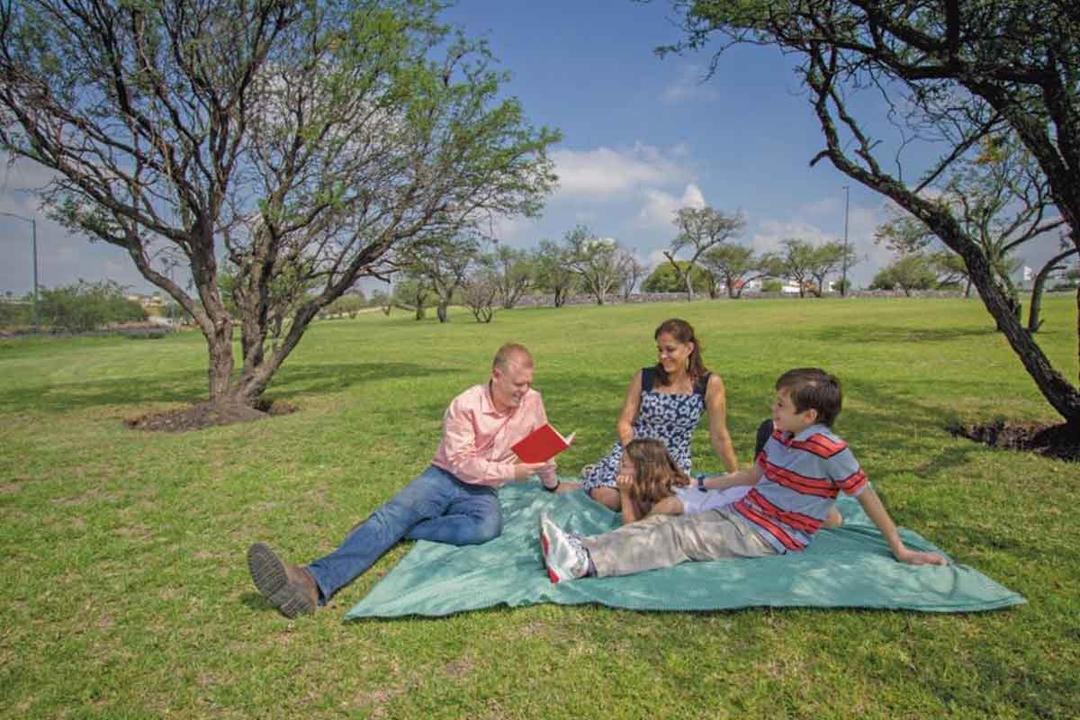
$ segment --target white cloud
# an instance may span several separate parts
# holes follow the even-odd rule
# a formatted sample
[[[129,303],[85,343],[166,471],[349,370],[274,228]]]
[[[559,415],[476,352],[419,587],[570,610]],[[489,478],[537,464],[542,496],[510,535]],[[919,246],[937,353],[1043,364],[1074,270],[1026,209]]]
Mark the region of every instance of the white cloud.
[[[643,187],[665,186],[685,181],[690,177],[689,171],[655,147],[639,143],[628,149],[618,150],[603,146],[586,151],[556,150],[552,154],[559,180],[559,188],[555,196],[561,198],[580,198],[603,199],[633,192]]]
[[[815,244],[843,240],[844,204],[842,199],[825,198],[805,203],[798,207],[790,217],[765,219],[755,223],[750,239],[751,246],[758,252],[776,251],[783,240],[790,238],[803,239]],[[878,270],[892,260],[891,253],[884,247],[874,242],[874,230],[887,218],[884,206],[862,206],[850,205],[848,215],[848,239],[858,258],[858,262],[850,272],[856,285],[866,285]]]
[[[671,105],[695,101],[708,101],[718,99],[720,94],[714,85],[710,85],[710,80],[706,79],[706,69],[699,65],[684,65],[678,68],[676,77],[662,92],[660,98],[663,103]]]
[[[702,192],[696,184],[688,183],[680,197],[658,189],[650,189],[645,191],[645,203],[638,215],[638,223],[642,225],[664,230],[671,230],[675,212],[681,208],[686,207],[700,208],[705,207],[706,203]]]
[[[819,244],[837,239],[836,235],[826,232],[816,225],[805,221],[794,219],[779,220],[775,219],[769,219],[758,222],[758,230],[751,238],[750,244],[757,252],[766,252],[778,249],[784,240],[794,238],[808,241],[814,244]]]

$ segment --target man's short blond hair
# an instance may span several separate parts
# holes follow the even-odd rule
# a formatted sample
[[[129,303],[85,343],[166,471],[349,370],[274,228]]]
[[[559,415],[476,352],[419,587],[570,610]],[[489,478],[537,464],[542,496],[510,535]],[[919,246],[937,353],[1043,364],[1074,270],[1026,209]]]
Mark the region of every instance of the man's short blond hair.
[[[508,370],[511,363],[515,363],[527,367],[532,367],[534,363],[532,355],[526,347],[518,343],[507,343],[500,347],[494,357],[492,365],[493,370],[498,369],[502,371]]]

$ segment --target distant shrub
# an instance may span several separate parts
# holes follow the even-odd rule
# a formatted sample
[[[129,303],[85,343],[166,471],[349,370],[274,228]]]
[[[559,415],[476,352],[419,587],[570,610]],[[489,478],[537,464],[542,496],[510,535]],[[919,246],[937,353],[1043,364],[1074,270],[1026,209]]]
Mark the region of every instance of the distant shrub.
[[[71,332],[83,332],[97,329],[109,323],[145,320],[145,314],[139,303],[129,300],[124,296],[123,287],[114,281],[108,280],[92,283],[80,280],[77,284],[41,291],[40,313],[42,322],[56,329]]]
[[[29,302],[2,302],[0,305],[0,327],[8,327],[29,326],[32,321],[32,304]]]

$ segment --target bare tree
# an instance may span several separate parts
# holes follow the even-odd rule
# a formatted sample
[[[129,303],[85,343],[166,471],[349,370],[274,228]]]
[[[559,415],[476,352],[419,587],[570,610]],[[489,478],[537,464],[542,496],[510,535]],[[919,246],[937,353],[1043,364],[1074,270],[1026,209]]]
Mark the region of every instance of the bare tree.
[[[701,47],[717,35],[725,39],[722,49],[738,43],[774,44],[795,57],[826,145],[812,162],[827,159],[845,175],[886,196],[924,223],[948,248],[962,257],[982,302],[1049,404],[1074,428],[1080,428],[1080,390],[1057,371],[1018,316],[1014,300],[993,269],[992,262],[960,214],[928,190],[941,190],[962,165],[987,147],[1014,142],[1023,146],[1074,247],[1080,249],[1080,86],[1075,72],[1080,65],[1080,16],[1073,0],[1029,0],[1023,3],[980,2],[973,0],[923,3],[900,0],[763,0],[735,3],[718,0],[676,0],[676,6],[684,13],[687,36],[674,50]],[[901,135],[901,148],[916,143],[945,150],[920,177],[905,178],[895,144],[881,141],[870,128],[882,126],[865,118],[866,106],[850,102],[864,88],[875,88],[890,105],[889,113]],[[1077,356],[1080,360],[1080,287],[1076,295]]]
[[[477,323],[491,323],[495,312],[494,304],[499,292],[498,284],[493,267],[494,260],[490,256],[486,256],[476,263],[472,272],[465,280],[462,287],[462,294],[463,300],[474,316]]]
[[[454,231],[491,212],[507,215],[534,213],[555,179],[545,153],[558,134],[529,127],[515,99],[500,99],[500,75],[483,45],[452,36],[438,22],[436,4],[367,0],[256,0],[244,4],[223,0],[117,3],[106,0],[0,0],[0,146],[56,172],[43,197],[53,214],[73,230],[125,249],[143,276],[180,304],[204,334],[209,352],[209,395],[212,402],[254,405],[318,312],[364,277],[386,273],[398,246],[432,232]],[[271,337],[275,282],[289,272],[303,292],[292,296],[279,339]],[[223,261],[233,274],[243,367],[234,374],[233,324],[218,284]],[[170,277],[159,260],[166,249],[184,262],[192,292]]]
[[[707,206],[700,208],[681,208],[675,214],[674,223],[679,232],[672,242],[670,249],[662,252],[685,285],[688,301],[693,299],[693,284],[691,280],[694,268],[701,256],[710,249],[722,244],[739,232],[745,225],[745,221],[741,214],[727,215],[722,212]],[[690,257],[682,263],[676,261],[675,256],[684,250],[690,253]]]
[[[645,272],[645,268],[629,250],[621,250],[621,258],[620,262],[621,270],[621,287],[623,300],[628,301]]]

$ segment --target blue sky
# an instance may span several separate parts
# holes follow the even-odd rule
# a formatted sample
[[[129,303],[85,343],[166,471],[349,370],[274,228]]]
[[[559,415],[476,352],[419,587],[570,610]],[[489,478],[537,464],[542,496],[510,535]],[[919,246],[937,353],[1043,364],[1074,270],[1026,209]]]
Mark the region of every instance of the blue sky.
[[[825,161],[810,169],[808,162],[822,147],[821,133],[788,59],[772,48],[736,48],[723,55],[714,77],[702,82],[710,57],[707,53],[657,58],[652,48],[679,39],[666,2],[637,3],[626,0],[524,2],[520,0],[463,0],[443,16],[471,36],[487,39],[502,68],[512,73],[505,92],[519,97],[531,122],[561,129],[564,139],[552,152],[561,183],[538,220],[498,220],[492,228],[506,245],[533,248],[541,238],[557,239],[580,222],[633,250],[646,265],[654,265],[675,234],[670,217],[679,206],[706,204],[726,212],[743,211],[748,225],[738,241],[766,251],[788,236],[818,241],[842,238],[844,225],[844,184],[851,184],[849,239],[862,259],[853,271],[856,285],[865,284],[890,256],[873,242],[873,229],[887,217],[881,197],[852,183]],[[48,174],[21,162],[0,173],[0,210],[38,218],[40,281],[45,286],[109,277],[140,290],[150,290],[122,251],[70,235],[43,217],[28,189],[45,183]],[[0,216],[0,291],[25,292],[32,285],[29,224]],[[1025,254],[1033,261],[1048,256],[1056,243],[1049,238]],[[880,103],[868,97],[861,104],[872,109]]]

